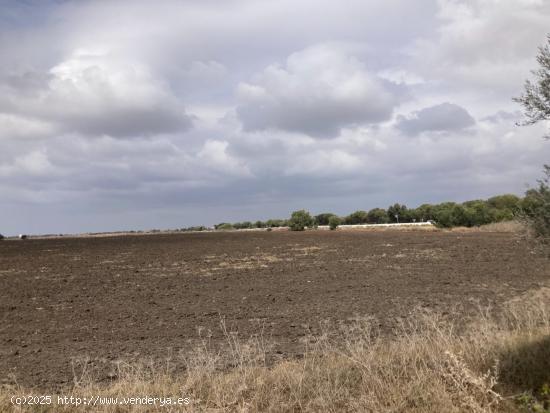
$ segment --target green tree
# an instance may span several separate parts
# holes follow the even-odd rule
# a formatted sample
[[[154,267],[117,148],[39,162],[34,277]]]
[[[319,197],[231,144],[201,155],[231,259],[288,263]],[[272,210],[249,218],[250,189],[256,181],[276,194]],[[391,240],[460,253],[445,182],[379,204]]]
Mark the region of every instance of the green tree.
[[[494,208],[501,210],[507,210],[513,213],[518,212],[520,207],[520,203],[521,199],[517,196],[512,194],[506,194],[492,197],[487,200],[488,205]]]
[[[435,220],[434,207],[434,205],[428,204],[421,204],[415,211],[416,219],[419,221],[424,222],[432,220]]]
[[[222,223],[215,225],[215,229],[218,230],[229,230],[234,229],[233,225],[229,223]]]
[[[300,210],[292,212],[289,222],[289,226],[290,230],[295,231],[303,231],[306,227],[310,227],[310,228],[314,226],[314,220],[311,216],[309,212],[305,210]]]
[[[386,210],[382,208],[374,208],[370,210],[369,209],[367,216],[367,223],[372,224],[381,224],[388,223],[389,221],[388,215]]]
[[[539,53],[536,59],[540,66],[538,70],[532,71],[534,77],[534,81],[526,80],[524,87],[524,93],[519,97],[512,99],[523,106],[525,115],[528,119],[522,124],[527,125],[535,124],[540,121],[550,120],[550,35],[547,35],[547,43],[543,46],[539,47]],[[549,139],[549,134],[545,136]]]
[[[349,215],[344,218],[344,223],[348,225],[352,225],[363,224],[368,222],[368,214],[366,211],[358,210],[360,211],[356,211]]]
[[[525,197],[522,202],[523,212],[528,218],[534,231],[536,236],[540,238],[543,242],[550,243],[550,166],[545,164],[545,177],[539,181],[539,185],[538,188],[528,190]]]
[[[233,224],[233,227],[236,229],[247,229],[252,228],[252,223],[248,221],[243,221],[245,222],[238,222]]]
[[[537,61],[540,66],[538,70],[533,71],[534,81],[526,80],[524,88],[524,94],[514,100],[522,105],[524,109],[524,113],[527,118],[523,125],[531,125],[542,121],[546,121],[550,120],[550,35],[548,35],[546,44],[540,47],[537,57]],[[529,197],[530,208],[530,212],[526,212],[535,233],[547,243],[550,239],[550,192],[549,188],[550,172],[550,165],[544,165],[544,169],[545,177],[539,181],[539,187],[527,192],[526,197]],[[550,138],[548,133],[545,138]]]
[[[285,224],[284,220],[278,219],[270,219],[266,221],[266,226],[269,228],[271,228],[285,226],[284,224]]]
[[[341,224],[341,220],[338,216],[334,215],[333,215],[329,217],[328,223],[330,230],[336,230],[339,225]]]
[[[408,220],[408,211],[406,206],[405,205],[401,205],[397,203],[388,208],[387,213],[390,222],[407,222]]]
[[[335,216],[335,214],[331,213],[322,213],[320,214],[315,216],[314,218],[317,225],[329,225],[329,221],[331,217]]]

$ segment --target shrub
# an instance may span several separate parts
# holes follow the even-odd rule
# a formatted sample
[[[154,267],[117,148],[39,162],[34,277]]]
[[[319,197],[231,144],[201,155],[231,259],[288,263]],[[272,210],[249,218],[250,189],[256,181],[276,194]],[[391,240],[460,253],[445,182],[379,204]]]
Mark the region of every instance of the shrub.
[[[335,214],[331,213],[321,213],[323,214],[316,215],[315,218],[314,218],[317,225],[330,225],[329,222],[330,218],[335,216]]]
[[[289,221],[290,230],[295,231],[303,231],[307,227],[314,227],[314,221],[309,212],[304,210],[299,210],[293,212]]]
[[[368,214],[366,211],[358,210],[360,211],[356,211],[344,218],[344,223],[350,225],[354,225],[367,223],[368,221]]]
[[[329,218],[328,223],[330,230],[336,230],[339,225],[341,224],[341,220],[338,216],[334,215],[333,215]]]
[[[374,208],[369,211],[367,215],[367,223],[374,224],[382,224],[390,222],[386,210],[381,208]]]
[[[408,210],[406,206],[397,203],[387,208],[387,214],[390,221],[391,222],[407,222],[410,220]]]
[[[217,230],[229,230],[234,229],[233,225],[229,223],[221,223],[215,226],[216,231]]]
[[[271,228],[285,226],[285,221],[280,219],[270,219],[266,221],[266,226],[269,228]]]
[[[522,202],[522,206],[523,212],[535,234],[541,240],[546,243],[550,242],[550,166],[545,164],[545,177],[539,181],[539,187],[536,189],[531,189],[527,192],[525,197]]]
[[[491,207],[501,210],[508,210],[512,212],[518,212],[520,204],[520,199],[518,196],[511,194],[505,194],[503,195],[495,196],[488,199],[487,202]]]
[[[233,224],[233,227],[236,229],[248,229],[253,227],[252,223],[248,221],[244,221],[246,222],[240,222]]]

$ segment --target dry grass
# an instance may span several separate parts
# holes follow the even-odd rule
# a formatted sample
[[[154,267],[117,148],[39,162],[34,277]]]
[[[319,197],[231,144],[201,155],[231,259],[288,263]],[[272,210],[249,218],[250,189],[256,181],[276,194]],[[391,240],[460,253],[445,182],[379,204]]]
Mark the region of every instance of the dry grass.
[[[117,380],[108,385],[99,384],[85,374],[77,376],[74,386],[63,394],[75,396],[98,395],[105,397],[157,396],[189,397],[192,403],[186,408],[139,406],[104,406],[86,410],[97,412],[201,411],[218,412],[436,412],[515,412],[522,411],[516,400],[518,394],[539,389],[550,380],[550,289],[543,289],[512,301],[500,310],[480,310],[479,316],[466,323],[445,319],[433,313],[418,311],[402,325],[394,338],[380,335],[373,319],[357,319],[352,325],[326,326],[324,335],[309,339],[310,344],[303,359],[282,361],[269,365],[266,360],[269,349],[261,334],[242,343],[236,334],[226,331],[227,345],[223,351],[214,351],[207,340],[188,357],[186,372],[175,375],[157,367],[118,365]],[[32,408],[17,410],[10,405],[9,397],[15,394],[29,394],[27,390],[17,387],[4,387],[0,392],[0,411],[73,412],[79,409],[54,405],[42,409]],[[529,397],[524,409],[537,404]]]
[[[447,230],[455,232],[496,232],[519,233],[525,233],[527,230],[525,223],[515,220],[513,221],[506,221],[493,223],[479,226],[480,227],[454,227]]]

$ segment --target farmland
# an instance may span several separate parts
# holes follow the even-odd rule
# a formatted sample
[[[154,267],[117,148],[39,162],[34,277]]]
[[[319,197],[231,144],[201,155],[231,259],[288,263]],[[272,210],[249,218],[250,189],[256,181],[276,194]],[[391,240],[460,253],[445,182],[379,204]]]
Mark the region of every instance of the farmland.
[[[541,286],[548,280],[549,268],[544,258],[532,252],[530,244],[514,233],[484,232],[425,232],[307,231],[302,233],[270,232],[176,234],[8,241],[0,242],[0,371],[2,383],[16,383],[33,388],[61,388],[72,383],[76,361],[86,360],[89,369],[99,381],[110,379],[114,361],[161,360],[172,358],[177,369],[177,355],[193,349],[202,336],[215,344],[226,340],[219,321],[224,318],[227,329],[247,338],[261,330],[275,345],[270,351],[272,358],[297,358],[303,353],[307,336],[319,334],[322,321],[346,322],[358,316],[375,316],[382,332],[391,334],[392,328],[417,307],[428,308],[443,315],[459,311],[470,315],[480,305],[498,305],[516,295]]]

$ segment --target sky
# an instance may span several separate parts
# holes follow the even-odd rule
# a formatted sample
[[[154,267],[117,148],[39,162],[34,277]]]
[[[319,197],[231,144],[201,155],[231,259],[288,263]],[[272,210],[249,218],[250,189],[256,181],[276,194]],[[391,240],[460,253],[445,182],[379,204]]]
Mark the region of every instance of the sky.
[[[346,1],[304,0],[101,1],[0,0],[0,231],[3,235],[176,228],[222,222],[288,217],[294,209],[342,214],[400,203],[413,208],[423,203],[477,199],[504,193],[522,194],[542,176],[542,165],[549,162],[550,143],[542,138],[549,124],[521,126],[522,108],[511,99],[521,94],[524,82],[537,67],[535,56],[550,30],[550,1],[540,0],[350,0]]]

